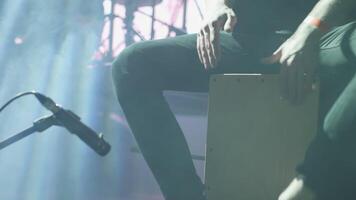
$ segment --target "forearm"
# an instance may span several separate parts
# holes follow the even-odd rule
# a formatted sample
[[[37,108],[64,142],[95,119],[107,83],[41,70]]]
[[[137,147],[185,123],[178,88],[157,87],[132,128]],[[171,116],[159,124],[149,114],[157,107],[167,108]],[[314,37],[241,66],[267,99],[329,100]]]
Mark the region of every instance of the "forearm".
[[[310,13],[309,16],[311,16],[317,18],[321,20],[330,27],[331,27],[344,24],[348,19],[348,18],[352,12],[356,12],[356,1],[354,0],[320,0],[313,9]]]
[[[228,8],[232,8],[232,0],[205,0],[206,14],[206,16],[209,16],[209,13],[214,11]]]
[[[352,12],[356,12],[356,0],[320,0],[308,15],[308,17],[314,18],[319,20],[323,23],[324,27],[322,28],[331,28],[335,26],[341,25],[345,23],[349,20],[349,17]],[[315,27],[311,24],[309,24],[304,21],[298,28],[296,32],[310,33],[314,33],[320,36],[326,31],[319,28]]]

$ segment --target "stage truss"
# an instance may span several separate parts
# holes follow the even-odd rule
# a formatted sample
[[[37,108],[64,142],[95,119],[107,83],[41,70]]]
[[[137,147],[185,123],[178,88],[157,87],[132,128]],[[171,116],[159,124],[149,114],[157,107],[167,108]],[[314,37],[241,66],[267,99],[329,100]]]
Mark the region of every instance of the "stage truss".
[[[203,0],[179,0],[175,1],[167,0],[148,0],[152,2],[151,6],[147,4],[147,0],[143,4],[143,0],[130,1],[120,0],[103,0],[105,17],[102,34],[102,40],[94,56],[94,62],[106,65],[110,65],[116,56],[127,46],[133,43],[140,41],[165,38],[184,34],[197,32],[200,26],[200,23],[203,18]],[[152,4],[157,4],[153,6]]]

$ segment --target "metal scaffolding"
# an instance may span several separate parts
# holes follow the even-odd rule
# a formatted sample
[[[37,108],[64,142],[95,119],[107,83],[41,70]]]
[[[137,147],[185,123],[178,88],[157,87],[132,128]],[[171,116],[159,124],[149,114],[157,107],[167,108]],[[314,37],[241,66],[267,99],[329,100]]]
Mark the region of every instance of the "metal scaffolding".
[[[97,51],[101,54],[100,58],[101,62],[105,63],[109,65],[114,59],[115,55],[115,51],[123,46],[127,46],[138,41],[151,40],[156,38],[155,24],[158,23],[168,28],[167,38],[168,37],[173,34],[176,35],[181,35],[186,34],[187,30],[187,24],[188,0],[181,0],[180,4],[174,8],[174,13],[182,12],[182,24],[178,27],[174,25],[176,20],[169,23],[165,21],[158,19],[156,11],[156,6],[160,4],[164,0],[109,0],[110,4],[110,11],[105,16],[105,23],[108,25],[109,29],[108,33],[104,36],[100,47],[102,51]],[[135,14],[139,14],[144,16],[150,19],[150,33],[149,37],[146,37],[134,28],[134,24]],[[115,35],[115,29],[122,28],[125,32],[125,36],[119,44],[115,43],[119,36]],[[124,6],[126,12],[122,13],[117,13],[116,8],[118,6]],[[193,0],[200,15],[202,18],[202,13],[197,0]],[[141,7],[147,7],[151,7],[151,12],[149,13],[142,11]],[[117,19],[121,21],[121,23],[117,23]]]

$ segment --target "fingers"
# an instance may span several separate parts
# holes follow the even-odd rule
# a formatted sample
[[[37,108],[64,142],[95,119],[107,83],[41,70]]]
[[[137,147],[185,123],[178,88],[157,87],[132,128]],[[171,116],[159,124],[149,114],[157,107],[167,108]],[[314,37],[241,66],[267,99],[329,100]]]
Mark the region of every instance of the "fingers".
[[[229,12],[227,15],[227,19],[224,26],[224,31],[228,32],[232,32],[234,29],[237,22],[237,20],[236,16],[234,12]]]
[[[297,65],[293,62],[295,62],[295,55],[291,55],[286,61],[286,66],[288,69],[287,80],[288,78],[288,84],[287,82],[288,88],[287,98],[292,104],[296,104],[297,92],[297,87],[298,81],[297,77],[298,69]]]
[[[288,65],[290,69],[289,74],[289,82],[288,86],[289,94],[288,98],[292,104],[298,105],[302,103],[304,101],[305,95],[305,84],[306,74],[304,71],[303,61],[300,57],[299,59],[300,54],[293,54],[288,60],[287,65]]]
[[[288,95],[289,93],[288,88],[289,90],[288,82],[289,84],[288,79],[288,67],[282,64],[280,70],[280,93],[282,98],[284,99],[288,99]]]
[[[294,62],[295,56],[296,55],[292,55],[288,57],[283,56],[282,54],[279,61],[281,65],[280,74],[280,84],[281,96],[282,98],[287,100],[294,104],[296,101],[296,95],[297,97],[296,90],[297,80],[298,80],[296,75],[297,71],[297,68]]]
[[[216,27],[220,25],[213,24],[214,27],[211,30],[210,36],[211,50],[212,53],[211,54],[212,57],[211,61],[213,65],[211,66],[215,67],[217,66],[219,59],[220,61],[221,54],[220,37],[220,32],[218,28]]]
[[[314,81],[316,71],[314,70],[313,65],[317,66],[317,63],[313,63],[307,62],[309,63],[304,63],[305,68],[304,79],[305,84],[304,86],[305,94],[307,94],[313,91],[313,86],[315,79]],[[308,65],[310,66],[307,66]]]
[[[283,46],[282,44],[271,56],[267,57],[261,59],[261,62],[264,64],[270,64],[281,63],[282,52]]]
[[[220,39],[220,31],[223,27],[227,31],[232,31],[235,26],[237,21],[235,13],[233,9],[224,9],[223,12],[215,13],[218,15],[213,15],[213,17],[200,31],[198,35],[197,42],[197,49],[200,62],[204,65],[205,69],[210,69],[216,67],[220,58],[221,54]]]
[[[207,63],[206,59],[207,55],[206,56],[205,45],[204,34],[202,31],[198,34],[197,41],[197,47],[199,59],[200,61],[204,66],[206,68],[208,64]]]
[[[211,25],[207,25],[203,30],[203,39],[204,43],[203,54],[203,59],[205,64],[205,68],[208,69],[210,69],[214,67],[215,61],[213,54],[213,49],[212,51],[213,46],[211,41],[211,37],[213,26]]]
[[[203,45],[202,41],[202,37],[199,32],[197,35],[197,42],[196,40],[197,45],[196,46],[199,59],[202,64],[204,63],[202,53],[202,49]]]
[[[281,64],[280,71],[280,90],[281,98],[284,99],[288,99],[289,97],[289,68],[287,64],[285,59],[282,60],[283,52],[283,46],[280,46],[273,54],[272,56],[265,58],[261,61],[265,64],[272,64],[277,63]]]
[[[274,54],[268,57],[263,58],[261,61],[263,64],[272,64],[279,63],[281,58],[282,52],[280,51],[276,51]]]
[[[305,100],[306,94],[312,90],[313,79],[313,75],[318,64],[318,49],[314,50],[309,47],[304,49],[300,45],[299,43],[292,38],[284,42],[277,51],[274,52],[272,56],[262,59],[262,62],[266,64],[279,63],[281,64],[280,73],[280,90],[282,98],[287,100],[293,104],[300,104]]]
[[[220,57],[221,53],[219,29],[217,22],[214,22],[203,27],[199,33],[197,37],[197,49],[200,62],[203,64],[205,69],[209,69],[214,68],[217,64],[218,60]]]
[[[200,62],[203,64],[205,69],[208,69],[210,65],[208,56],[208,52],[207,48],[209,48],[209,43],[206,39],[207,32],[205,27],[204,29],[201,29],[197,36],[197,49]]]
[[[282,64],[281,69],[281,93],[282,97],[286,99],[293,104],[297,105],[302,103],[304,101],[306,94],[306,83],[307,73],[305,73],[304,69],[304,63],[302,59],[301,58],[300,54],[294,54],[285,59],[287,60],[285,60]]]
[[[312,70],[315,64],[317,63],[312,63],[312,59],[308,59],[308,61],[307,61],[304,59],[299,59],[299,61],[298,65],[300,68],[300,70],[298,72],[298,98],[297,100],[299,104],[303,102],[305,99],[308,93],[310,93],[313,89],[313,83],[314,71]]]
[[[296,100],[295,98],[296,104],[300,104],[304,101],[306,94],[306,79],[307,73],[303,72],[305,71],[299,67],[297,71],[296,77],[297,81],[296,86]],[[301,66],[300,64],[299,66]]]
[[[213,24],[210,24],[209,27],[208,32],[206,36],[207,50],[208,55],[209,65],[210,68],[214,68],[216,65],[216,47],[215,40],[216,36],[215,29],[216,26],[214,22]]]

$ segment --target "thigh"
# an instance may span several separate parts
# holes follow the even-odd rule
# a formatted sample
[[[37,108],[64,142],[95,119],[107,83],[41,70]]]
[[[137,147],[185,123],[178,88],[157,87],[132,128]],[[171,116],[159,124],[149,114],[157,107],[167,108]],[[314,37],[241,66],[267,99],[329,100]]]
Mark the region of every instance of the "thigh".
[[[320,75],[321,81],[321,109],[323,120],[323,128],[329,135],[333,137],[343,132],[351,130],[352,126],[356,119],[356,77],[354,77],[356,69],[356,22],[354,22],[338,28],[328,34],[323,38],[320,55],[321,65]]]
[[[321,41],[320,60],[321,64],[320,73],[320,78],[319,125],[318,134],[308,149],[304,162],[297,171],[307,176],[307,184],[314,189],[321,195],[328,195],[330,191],[336,194],[345,193],[350,182],[349,177],[356,178],[356,159],[354,159],[356,152],[356,134],[352,134],[355,129],[356,99],[356,79],[355,75],[356,67],[356,38],[355,23],[351,23],[344,26],[339,27],[324,36]],[[331,141],[327,134],[338,132],[344,136],[335,141]]]
[[[230,33],[221,32],[221,48],[222,50],[221,59],[216,68],[212,70],[205,70],[199,60],[196,48],[196,35],[192,34],[159,40],[148,41],[137,43],[125,49],[119,57],[125,57],[124,69],[119,69],[125,73],[138,78],[136,79],[142,82],[138,83],[152,85],[162,90],[200,91],[208,91],[209,75],[216,73],[237,72],[250,72],[249,66],[252,65],[246,64],[254,60],[248,55]]]
[[[351,66],[355,69],[356,61],[356,20],[345,25],[336,28],[325,35],[321,40],[320,54],[320,58],[321,66],[327,70],[340,70],[341,67],[345,68],[346,67]]]

